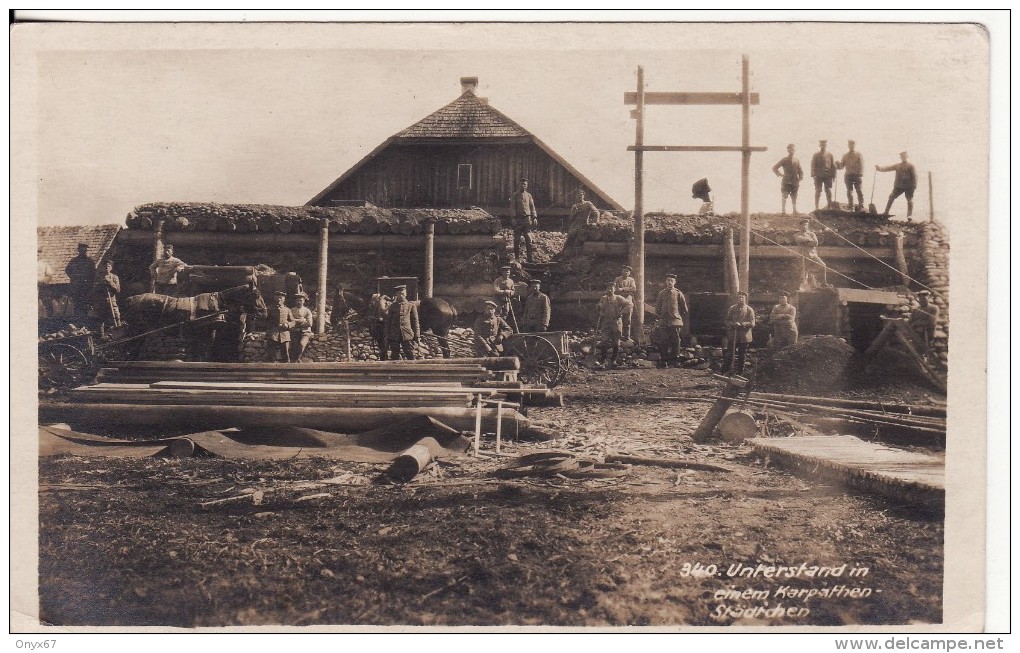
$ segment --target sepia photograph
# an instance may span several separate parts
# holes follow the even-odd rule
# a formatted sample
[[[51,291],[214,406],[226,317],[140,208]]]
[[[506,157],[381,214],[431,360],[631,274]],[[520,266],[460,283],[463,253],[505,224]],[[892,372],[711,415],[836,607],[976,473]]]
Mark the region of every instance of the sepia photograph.
[[[12,552],[12,633],[280,628],[654,631],[981,632],[985,627],[985,492],[991,49],[988,29],[973,22],[528,22],[222,23],[23,22],[11,24],[12,236],[12,306],[27,307],[32,245],[37,269],[37,351],[12,348]]]

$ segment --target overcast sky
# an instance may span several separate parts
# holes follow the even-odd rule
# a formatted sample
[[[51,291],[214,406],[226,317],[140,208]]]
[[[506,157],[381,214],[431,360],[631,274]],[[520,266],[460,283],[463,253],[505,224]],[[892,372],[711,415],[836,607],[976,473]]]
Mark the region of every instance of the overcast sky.
[[[752,91],[760,93],[762,103],[751,111],[751,142],[770,148],[751,159],[751,211],[778,211],[780,186],[770,169],[792,141],[806,169],[821,137],[837,157],[846,151],[846,140],[854,137],[865,158],[865,203],[870,202],[873,163],[894,164],[899,150],[908,150],[922,180],[916,198],[918,216],[928,216],[927,172],[933,172],[937,215],[950,222],[974,207],[975,193],[987,188],[988,52],[984,33],[974,26],[930,25],[406,25],[243,26],[70,26],[49,36],[36,59],[35,90],[38,115],[38,224],[121,223],[130,208],[153,200],[302,205],[382,141],[458,97],[460,76],[479,76],[479,95],[543,140],[624,207],[633,208],[633,122],[622,95],[635,88],[637,65],[643,66],[648,91],[740,91],[740,53],[750,54]],[[709,177],[719,211],[740,210],[740,156],[736,153],[648,153],[646,159],[645,209],[693,212],[699,207],[688,190],[695,179]],[[740,144],[740,107],[654,107],[647,109],[646,144]],[[891,188],[893,173],[878,173],[873,202],[881,209]],[[800,208],[814,208],[810,179],[802,187]],[[893,213],[906,215],[902,198]]]

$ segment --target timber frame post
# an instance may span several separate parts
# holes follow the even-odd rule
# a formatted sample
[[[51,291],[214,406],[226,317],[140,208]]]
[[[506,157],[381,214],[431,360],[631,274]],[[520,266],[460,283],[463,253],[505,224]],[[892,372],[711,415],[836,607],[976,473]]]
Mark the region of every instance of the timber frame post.
[[[434,291],[434,253],[435,231],[435,220],[430,218],[426,222],[425,227],[426,231],[425,250],[425,262],[422,295],[426,298],[432,298]]]
[[[318,291],[316,299],[315,325],[314,329],[316,334],[322,336],[325,332],[325,320],[327,292],[329,229],[328,220],[322,219],[320,223],[319,256],[318,283]]]
[[[642,194],[643,162],[642,153],[646,151],[671,152],[741,152],[741,203],[742,225],[740,248],[739,277],[741,289],[749,293],[750,218],[749,213],[749,169],[751,152],[767,152],[767,146],[750,146],[750,106],[760,104],[759,93],[750,93],[749,70],[749,58],[746,54],[742,56],[742,89],[739,93],[716,92],[644,92],[643,68],[638,67],[638,93],[624,93],[624,104],[638,106],[631,114],[638,124],[636,143],[627,150],[635,152],[635,238],[638,244],[636,250],[632,255],[639,295],[643,301],[644,291],[643,258],[644,242],[643,199]],[[674,105],[740,105],[742,109],[742,143],[735,146],[644,145],[643,140],[644,107],[649,104]],[[637,315],[639,329],[643,324],[643,309]],[[636,274],[640,267],[641,275]]]

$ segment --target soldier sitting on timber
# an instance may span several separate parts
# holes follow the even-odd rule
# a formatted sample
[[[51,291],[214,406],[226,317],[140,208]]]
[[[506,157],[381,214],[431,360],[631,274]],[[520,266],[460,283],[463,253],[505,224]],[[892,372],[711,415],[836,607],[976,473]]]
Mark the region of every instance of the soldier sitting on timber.
[[[789,292],[780,290],[780,303],[774,306],[770,314],[770,320],[773,331],[772,347],[776,350],[795,345],[798,339],[798,328],[796,322],[796,307],[789,303]]]
[[[541,292],[541,281],[533,278],[529,283],[528,295],[524,298],[520,327],[523,332],[547,332],[551,316],[551,303],[549,297]]]
[[[923,347],[922,354],[926,354],[931,347],[940,311],[939,307],[930,301],[931,292],[923,290],[916,294],[918,306],[913,309],[907,323]]]
[[[616,293],[631,302],[630,308],[626,311],[622,317],[622,337],[623,341],[631,341],[631,329],[633,310],[633,303],[637,289],[636,280],[631,276],[632,268],[627,265],[621,266],[621,274],[614,279],[614,284]]]
[[[475,322],[473,328],[473,343],[476,356],[481,357],[500,356],[502,352],[502,345],[505,339],[512,335],[513,331],[504,319],[496,315],[497,303],[490,300],[485,302],[484,312]]]
[[[275,296],[276,304],[268,308],[267,323],[265,338],[266,344],[266,358],[268,362],[289,362],[290,329],[296,324],[290,308],[286,306],[286,291],[276,291]]]
[[[568,231],[573,231],[584,226],[597,224],[600,216],[600,210],[590,201],[586,200],[586,195],[584,189],[579,189],[577,192],[578,202],[571,207],[568,222]]]
[[[390,359],[397,360],[403,358],[409,360],[415,360],[414,344],[420,341],[421,337],[420,322],[416,305],[407,299],[407,285],[401,285],[394,288],[396,292],[393,303],[389,306],[384,326],[384,336],[390,349]]]
[[[666,276],[665,287],[657,296],[656,303],[656,311],[658,318],[657,328],[661,339],[660,354],[660,367],[667,367],[678,364],[682,329],[684,325],[684,319],[689,313],[687,302],[682,292],[675,288],[676,274],[670,274]]]
[[[154,293],[172,296],[178,296],[178,273],[189,267],[182,261],[174,256],[174,249],[172,245],[165,245],[162,258],[155,261],[150,265],[149,269],[152,280],[152,288]]]
[[[616,294],[615,284],[610,284],[597,304],[598,316],[596,331],[599,335],[597,365],[605,364],[609,368],[619,365],[619,356],[623,326],[622,319],[627,310],[632,309],[633,305],[628,299]],[[612,355],[607,361],[606,350],[611,350]]]
[[[312,327],[314,320],[314,313],[305,305],[308,298],[306,293],[300,291],[295,296],[296,307],[291,309],[294,320],[294,326],[291,331],[289,359],[293,363],[299,363],[312,336]]]
[[[809,219],[803,219],[800,224],[801,231],[793,236],[800,248],[802,268],[801,280],[799,290],[803,291],[815,289],[819,285],[814,272],[815,268],[821,268],[823,276],[823,285],[828,286],[827,279],[827,266],[818,253],[819,240],[815,232],[811,230]]]
[[[499,268],[500,276],[493,281],[494,292],[493,300],[497,305],[497,314],[501,317],[505,319],[509,317],[511,309],[511,304],[515,291],[515,284],[514,280],[510,278],[511,266],[503,266]]]

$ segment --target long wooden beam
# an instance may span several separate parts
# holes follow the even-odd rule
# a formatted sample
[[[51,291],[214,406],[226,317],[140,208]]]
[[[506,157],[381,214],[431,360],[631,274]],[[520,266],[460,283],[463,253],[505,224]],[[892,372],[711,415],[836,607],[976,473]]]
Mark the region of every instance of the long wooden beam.
[[[268,248],[295,249],[319,249],[319,236],[311,234],[195,232],[167,232],[163,238],[167,244],[190,246],[219,247],[238,249]],[[426,242],[426,235],[373,234],[344,234],[329,242],[330,251],[342,251],[380,249],[408,251],[422,251]],[[445,235],[434,244],[438,250],[463,249],[487,249],[506,245],[503,236],[478,234]],[[118,236],[119,241],[127,243],[152,243],[155,237],[152,231],[133,229],[123,229]]]
[[[647,243],[645,248],[646,256],[668,257],[719,258],[722,252],[722,245],[692,245],[680,243]],[[589,241],[582,244],[582,253],[591,255],[604,254],[602,255],[625,256],[628,250],[628,242]],[[749,248],[752,258],[780,259],[797,257],[797,248],[793,246],[786,247],[775,245],[754,245]],[[819,256],[824,260],[866,259],[866,254],[855,248],[832,246],[818,247]],[[864,247],[864,251],[883,260],[895,261],[895,247]]]
[[[739,92],[644,92],[643,104],[648,105],[739,105],[743,103],[743,94]],[[628,105],[638,105],[638,94],[634,92],[624,92],[624,103]],[[760,105],[760,97],[758,93],[750,93],[750,105]]]
[[[695,145],[653,145],[633,146],[628,146],[628,151],[643,151],[650,152],[654,151],[663,152],[763,152],[767,151],[767,147],[763,146],[712,146],[705,145],[701,146]]]

